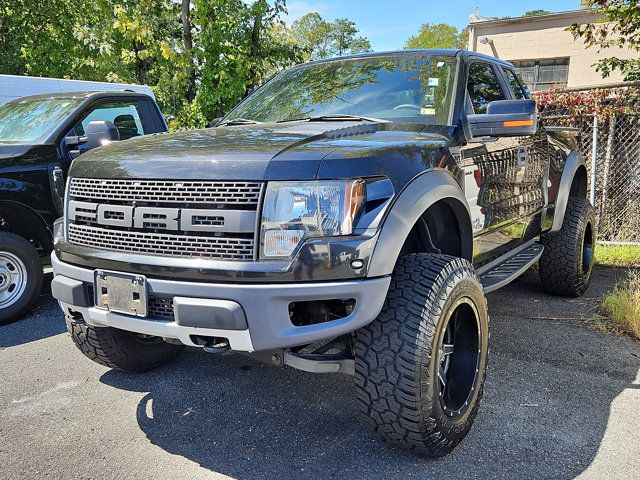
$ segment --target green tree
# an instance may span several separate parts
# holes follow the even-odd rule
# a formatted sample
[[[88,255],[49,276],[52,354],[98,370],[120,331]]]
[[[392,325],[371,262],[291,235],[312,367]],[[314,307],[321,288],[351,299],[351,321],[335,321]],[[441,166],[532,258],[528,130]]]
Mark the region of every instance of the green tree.
[[[64,77],[69,76],[73,73],[76,56],[81,55],[82,46],[74,36],[74,29],[70,28],[79,17],[83,2],[79,0],[1,0],[0,5],[0,43],[2,50],[0,57],[0,72],[8,74]]]
[[[281,35],[282,22],[281,17],[285,10],[285,2],[281,0],[270,1],[257,0],[250,5],[241,0],[195,0],[194,18],[202,49],[201,56],[200,86],[196,99],[205,117],[210,120],[225,113],[275,70],[287,67],[301,60],[299,48]]]
[[[530,10],[525,12],[523,16],[527,17],[532,16],[544,15],[552,13],[552,12],[542,9],[533,9],[535,10]]]
[[[601,14],[604,22],[589,24],[573,24],[567,29],[573,34],[574,38],[582,38],[587,48],[596,47],[600,50],[611,48],[625,48],[633,51],[640,52],[640,4],[637,0],[587,0],[582,2],[586,7],[594,9]],[[624,59],[614,56],[601,59],[594,65],[597,71],[606,78],[614,71],[620,71],[625,81],[640,80],[640,54],[636,58]]]
[[[318,12],[312,12],[305,15],[293,23],[291,29],[294,38],[304,52],[305,60],[328,58],[331,54],[331,47],[332,39],[331,32],[332,28],[330,22],[324,20]]]
[[[371,45],[368,39],[360,35],[355,23],[347,18],[339,18],[331,22],[324,20],[318,12],[311,12],[293,23],[291,28],[293,37],[302,50],[305,60],[313,60],[359,53],[371,51]]]
[[[458,31],[457,27],[444,23],[433,24],[429,23],[425,23],[420,26],[418,34],[410,37],[405,43],[405,48],[410,49],[415,49],[438,48],[442,49],[457,48],[465,48],[466,44],[464,33]]]
[[[331,32],[330,36],[332,40],[333,49],[333,53],[338,56],[361,53],[366,52],[371,50],[371,46],[369,41],[366,37],[358,36],[359,31],[356,27],[354,22],[346,18],[337,18],[331,25]]]

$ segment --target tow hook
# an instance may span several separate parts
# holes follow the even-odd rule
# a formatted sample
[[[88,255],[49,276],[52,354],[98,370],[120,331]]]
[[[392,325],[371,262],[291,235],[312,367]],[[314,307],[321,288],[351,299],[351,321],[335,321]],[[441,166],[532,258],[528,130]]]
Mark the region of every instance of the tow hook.
[[[230,346],[228,340],[223,338],[217,338],[203,345],[203,350],[208,353],[217,354],[221,354],[226,352],[230,350]]]

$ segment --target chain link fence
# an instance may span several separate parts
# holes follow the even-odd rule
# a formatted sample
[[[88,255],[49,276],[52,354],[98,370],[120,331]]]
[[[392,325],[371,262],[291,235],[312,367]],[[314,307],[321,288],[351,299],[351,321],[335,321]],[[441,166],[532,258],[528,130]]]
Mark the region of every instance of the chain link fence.
[[[587,165],[590,198],[595,208],[598,225],[598,239],[605,242],[618,243],[640,244],[640,104],[634,103],[623,108],[613,108],[605,115],[570,115],[569,109],[561,107],[545,108],[542,113],[543,122],[548,125],[561,125],[579,128],[582,132],[580,144],[581,153]],[[624,88],[622,100],[628,90]]]

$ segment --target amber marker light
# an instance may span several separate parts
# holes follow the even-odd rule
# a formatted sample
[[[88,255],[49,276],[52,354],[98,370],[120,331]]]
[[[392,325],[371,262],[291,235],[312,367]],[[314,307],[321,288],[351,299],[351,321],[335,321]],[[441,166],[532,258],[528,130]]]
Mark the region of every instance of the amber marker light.
[[[503,127],[516,127],[533,126],[533,120],[529,119],[531,120],[520,120],[504,121],[503,123]]]

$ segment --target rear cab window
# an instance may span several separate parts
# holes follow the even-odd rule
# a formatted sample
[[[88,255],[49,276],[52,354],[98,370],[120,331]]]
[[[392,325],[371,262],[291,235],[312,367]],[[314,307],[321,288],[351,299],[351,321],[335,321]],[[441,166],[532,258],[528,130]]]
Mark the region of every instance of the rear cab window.
[[[508,68],[503,67],[503,71],[506,77],[514,95],[514,99],[527,99],[531,97],[527,88],[523,86],[523,84],[518,77],[516,73],[512,70]]]
[[[486,113],[487,107],[490,102],[494,101],[507,99],[494,68],[491,64],[483,62],[474,62],[469,67],[469,73],[467,83],[468,98],[475,114],[482,114]]]

